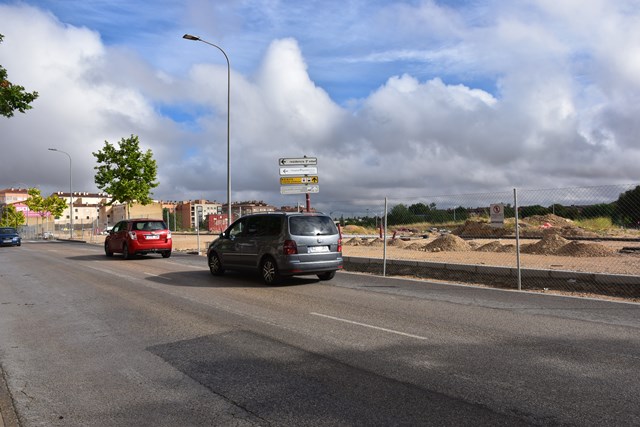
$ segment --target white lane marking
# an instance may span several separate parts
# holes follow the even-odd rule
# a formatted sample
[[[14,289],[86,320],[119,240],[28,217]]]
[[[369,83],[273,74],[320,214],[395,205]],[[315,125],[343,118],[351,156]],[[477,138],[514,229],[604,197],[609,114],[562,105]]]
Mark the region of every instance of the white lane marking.
[[[428,338],[399,331],[394,330],[376,326],[358,322],[336,317],[314,312],[312,312],[309,314],[322,317],[351,324],[365,327],[378,330],[395,334],[412,338],[423,340],[427,340]]]
[[[155,277],[163,279],[168,281],[172,281],[172,279],[170,278],[165,277],[161,275],[153,274],[154,273],[143,272],[143,274],[153,277]]]

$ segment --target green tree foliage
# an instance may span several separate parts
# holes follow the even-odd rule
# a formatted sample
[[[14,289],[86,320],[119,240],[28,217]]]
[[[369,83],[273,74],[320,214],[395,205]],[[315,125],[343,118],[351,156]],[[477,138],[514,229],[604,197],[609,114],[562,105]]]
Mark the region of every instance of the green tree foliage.
[[[616,201],[613,216],[614,222],[620,225],[637,227],[640,226],[640,186],[636,186],[635,189],[627,191],[619,196],[618,200]]]
[[[67,206],[66,202],[55,194],[50,195],[46,198],[43,198],[39,189],[35,188],[30,188],[28,191],[29,198],[24,202],[30,210],[37,213],[44,220],[45,217],[49,215],[58,218]]]
[[[586,219],[606,217],[611,218],[614,216],[615,207],[615,203],[603,203],[584,207],[581,211],[579,217],[581,219]],[[570,219],[576,219],[575,217]]]
[[[110,204],[118,202],[129,205],[135,202],[145,205],[152,203],[151,190],[159,185],[157,181],[157,165],[150,149],[143,153],[140,148],[138,136],[132,135],[128,139],[122,138],[117,147],[106,141],[103,149],[97,152],[92,153],[98,162],[98,166],[93,167],[97,171],[95,177],[95,184],[102,190],[110,194],[112,198]]]
[[[550,213],[549,209],[544,207],[540,205],[532,205],[530,206],[524,206],[519,208],[519,217],[524,218],[536,215],[545,215]]]
[[[0,115],[11,118],[16,110],[23,113],[27,110],[32,108],[30,104],[38,97],[38,92],[26,92],[24,87],[22,86],[11,83],[8,79],[8,74],[6,69],[0,65]],[[1,44],[4,35],[0,34],[0,42]]]
[[[21,225],[25,223],[26,219],[24,214],[16,210],[15,206],[9,204],[2,207],[2,214],[0,218],[0,226],[11,227],[17,228]]]
[[[403,204],[398,204],[392,208],[387,217],[388,224],[393,225],[404,224],[408,224],[416,222],[416,218],[414,214]]]

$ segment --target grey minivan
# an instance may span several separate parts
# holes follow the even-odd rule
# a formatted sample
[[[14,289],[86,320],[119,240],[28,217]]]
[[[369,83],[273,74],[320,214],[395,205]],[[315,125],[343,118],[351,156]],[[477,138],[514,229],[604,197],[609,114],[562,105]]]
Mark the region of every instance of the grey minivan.
[[[295,213],[273,212],[269,213],[247,215],[235,221],[214,241],[208,246],[207,255],[209,268],[213,275],[221,275],[226,270],[249,270],[258,271],[266,284],[271,285],[279,283],[282,277],[298,275],[317,275],[320,280],[330,280],[335,276],[335,272],[343,268],[342,247],[342,240],[336,225],[328,215],[316,213]]]

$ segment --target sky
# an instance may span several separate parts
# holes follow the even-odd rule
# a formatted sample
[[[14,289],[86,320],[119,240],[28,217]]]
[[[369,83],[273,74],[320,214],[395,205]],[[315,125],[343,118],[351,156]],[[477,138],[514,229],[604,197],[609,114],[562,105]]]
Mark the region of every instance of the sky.
[[[636,0],[499,0],[394,0],[157,0],[152,2],[132,0],[0,0],[0,64],[8,70],[9,80],[41,95],[27,113],[0,119],[0,188],[20,186],[39,187],[44,195],[69,189],[69,157],[46,149],[55,148],[70,154],[73,191],[96,192],[94,152],[136,134],[143,150],[151,149],[158,166],[158,182],[152,197],[162,200],[204,199],[227,202],[227,131],[230,143],[231,200],[261,200],[276,206],[304,204],[304,195],[280,195],[279,158],[316,157],[320,192],[311,196],[312,206],[325,211],[359,211],[380,205],[385,197],[395,200],[417,200],[423,196],[484,193],[522,188],[561,188],[635,183],[640,181],[640,2]],[[221,51],[205,43],[182,39],[187,32],[222,48],[230,60],[230,84],[227,88],[227,63]],[[230,87],[230,125],[227,129],[227,91]]]

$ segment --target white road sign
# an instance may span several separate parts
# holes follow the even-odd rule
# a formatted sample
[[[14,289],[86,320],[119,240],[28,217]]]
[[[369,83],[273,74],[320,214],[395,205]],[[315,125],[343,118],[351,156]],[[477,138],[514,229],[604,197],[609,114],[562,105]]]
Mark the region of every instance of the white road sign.
[[[319,185],[288,185],[286,186],[281,186],[280,189],[281,194],[294,194],[315,193],[319,193]]]
[[[317,166],[317,157],[304,157],[302,158],[279,158],[279,166],[305,166],[303,165],[312,166]]]
[[[504,204],[500,203],[495,204],[490,204],[490,225],[493,227],[500,228],[504,226]]]
[[[281,176],[286,175],[318,175],[318,168],[314,166],[310,167],[280,167],[279,170]]]

